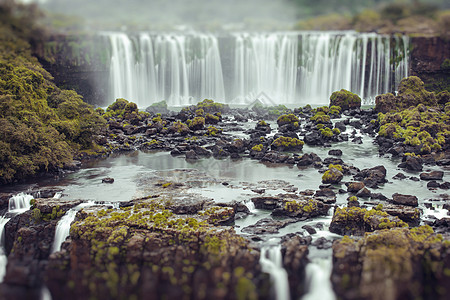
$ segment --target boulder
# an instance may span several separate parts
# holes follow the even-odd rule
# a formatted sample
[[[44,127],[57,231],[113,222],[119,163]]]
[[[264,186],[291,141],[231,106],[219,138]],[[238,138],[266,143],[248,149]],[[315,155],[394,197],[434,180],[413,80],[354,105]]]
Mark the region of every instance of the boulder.
[[[423,180],[442,180],[444,175],[444,172],[442,171],[432,171],[428,173],[425,172],[420,174],[420,179]]]
[[[410,206],[415,207],[419,206],[418,205],[418,199],[416,196],[410,195],[405,195],[397,193],[396,193],[392,195],[393,199],[392,201],[394,204]]]

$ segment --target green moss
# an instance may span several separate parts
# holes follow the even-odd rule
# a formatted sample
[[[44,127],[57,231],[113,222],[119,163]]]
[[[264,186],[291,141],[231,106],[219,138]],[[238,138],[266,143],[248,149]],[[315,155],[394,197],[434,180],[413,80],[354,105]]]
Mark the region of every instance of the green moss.
[[[330,123],[330,117],[323,112],[322,111],[318,111],[314,116],[310,118],[310,120],[317,124],[320,123]]]
[[[207,131],[207,135],[214,136],[216,136],[222,133],[222,129],[219,129],[213,126],[208,126]]]
[[[254,146],[250,149],[254,151],[261,152],[263,149],[263,145],[261,144],[259,144]]]
[[[344,89],[342,89],[339,91],[333,92],[331,96],[330,97],[330,107],[333,106],[337,106],[344,110],[355,108],[359,108],[361,105],[361,98],[357,95],[351,92]]]
[[[273,141],[272,143],[272,147],[275,148],[283,148],[286,150],[294,150],[303,148],[304,142],[296,138],[287,137],[281,136]]]
[[[278,117],[277,122],[278,126],[282,126],[287,124],[291,124],[295,127],[298,128],[299,126],[299,121],[298,117],[293,114],[285,114]]]

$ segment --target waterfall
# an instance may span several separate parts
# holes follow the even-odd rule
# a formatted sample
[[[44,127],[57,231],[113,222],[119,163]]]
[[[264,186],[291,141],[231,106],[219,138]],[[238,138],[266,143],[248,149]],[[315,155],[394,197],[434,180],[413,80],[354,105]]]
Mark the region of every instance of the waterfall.
[[[250,104],[257,99],[269,105],[290,104],[298,106],[306,104],[321,105],[328,105],[331,93],[344,88],[360,95],[364,100],[364,104],[373,104],[376,95],[393,91],[401,80],[408,75],[409,37],[380,35],[373,33],[357,33],[352,31],[332,32],[292,32],[254,33],[249,32],[223,33],[219,35],[194,32],[184,33],[142,33],[135,35],[113,32],[105,33],[111,45],[110,76],[110,99],[123,98],[135,102],[142,108],[165,99],[170,106],[177,106],[194,104],[206,98],[221,102],[233,104]]]
[[[281,246],[280,244],[276,245],[266,245],[261,248],[260,261],[261,266],[263,272],[269,273],[274,287],[275,299],[280,300],[286,300],[290,299],[290,296],[288,280],[288,276],[286,271],[283,267],[282,261]]]
[[[22,213],[30,209],[31,205],[30,206],[30,202],[34,197],[31,195],[26,194],[22,193],[19,193],[9,199],[8,210],[8,212],[15,213]]]
[[[6,272],[7,258],[4,247],[4,228],[6,224],[10,219],[5,217],[0,217],[0,283],[2,282]]]
[[[30,202],[34,197],[30,195],[22,193],[16,194],[18,195],[13,196],[9,199],[7,215],[0,217],[0,283],[2,282],[6,272],[7,261],[7,257],[4,246],[5,242],[4,232],[6,223],[11,219],[11,217],[17,214],[20,214],[30,209]]]
[[[302,300],[332,300],[336,299],[331,283],[330,278],[332,266],[331,258],[314,258],[306,267],[306,288],[307,292],[302,298]]]
[[[55,236],[52,247],[51,252],[52,253],[56,252],[61,250],[61,245],[66,239],[69,235],[70,231],[70,225],[74,220],[78,211],[83,208],[94,205],[94,202],[85,202],[87,203],[82,203],[68,210],[64,216],[58,221],[55,232]]]

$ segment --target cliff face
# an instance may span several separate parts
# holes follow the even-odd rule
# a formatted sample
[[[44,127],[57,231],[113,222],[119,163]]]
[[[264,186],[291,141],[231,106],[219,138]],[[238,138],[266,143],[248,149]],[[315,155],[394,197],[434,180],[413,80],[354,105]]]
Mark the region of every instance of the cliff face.
[[[107,99],[108,95],[108,89],[110,54],[109,44],[102,36],[81,34],[76,36],[68,35],[52,35],[45,41],[34,46],[33,52],[45,69],[51,73],[54,78],[54,82],[60,87],[67,89],[73,89],[79,94],[83,96],[84,101],[90,104],[103,106],[113,101],[115,99]]]
[[[421,78],[424,81],[426,89],[430,91],[434,91],[438,92],[444,90],[450,90],[450,66],[448,66],[450,57],[450,41],[439,37],[412,37],[411,42],[412,47],[411,54],[410,73]]]

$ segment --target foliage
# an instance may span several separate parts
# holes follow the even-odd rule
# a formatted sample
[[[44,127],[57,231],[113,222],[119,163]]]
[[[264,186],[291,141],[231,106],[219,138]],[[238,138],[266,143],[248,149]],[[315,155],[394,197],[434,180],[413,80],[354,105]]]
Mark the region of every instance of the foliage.
[[[5,183],[30,176],[42,171],[51,171],[62,167],[71,161],[76,150],[85,149],[95,146],[93,142],[93,136],[104,123],[102,118],[74,92],[61,90],[53,84],[51,75],[42,68],[35,58],[31,55],[29,42],[37,37],[37,29],[31,21],[34,20],[33,12],[19,6],[10,6],[3,4],[0,8],[0,137],[0,182]],[[31,18],[24,21],[24,17]]]

